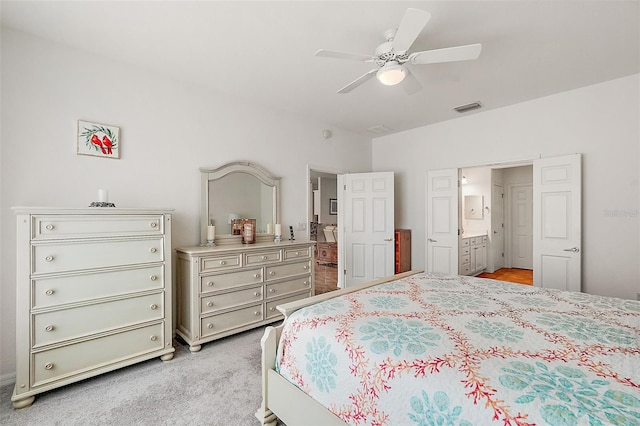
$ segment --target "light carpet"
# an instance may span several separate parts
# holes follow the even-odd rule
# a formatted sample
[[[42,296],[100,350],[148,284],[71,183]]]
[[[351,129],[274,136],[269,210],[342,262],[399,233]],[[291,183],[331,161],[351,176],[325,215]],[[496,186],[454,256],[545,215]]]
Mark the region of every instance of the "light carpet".
[[[259,328],[202,345],[201,351],[191,354],[185,344],[175,343],[176,351],[173,360],[164,363],[157,358],[37,395],[32,407],[14,411],[10,400],[14,385],[0,387],[0,425],[223,425],[227,426],[240,425],[257,426],[261,423],[253,416],[261,401],[260,340],[265,328]]]

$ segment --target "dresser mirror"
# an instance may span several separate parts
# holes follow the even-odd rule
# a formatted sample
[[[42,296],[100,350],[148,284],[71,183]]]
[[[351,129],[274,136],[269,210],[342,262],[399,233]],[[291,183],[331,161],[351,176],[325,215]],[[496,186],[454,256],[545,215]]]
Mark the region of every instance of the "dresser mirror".
[[[274,176],[258,165],[248,162],[232,162],[217,168],[200,168],[202,183],[201,244],[207,243],[207,225],[215,225],[215,244],[233,244],[242,242],[242,235],[232,235],[232,219],[256,219],[257,241],[273,241],[273,225],[279,222],[279,202],[280,178]]]

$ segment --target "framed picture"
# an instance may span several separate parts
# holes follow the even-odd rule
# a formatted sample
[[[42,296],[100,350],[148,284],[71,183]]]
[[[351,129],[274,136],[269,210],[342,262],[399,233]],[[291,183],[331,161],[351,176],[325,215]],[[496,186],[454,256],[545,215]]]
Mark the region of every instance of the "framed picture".
[[[329,208],[329,213],[332,215],[337,215],[338,211],[338,208],[337,199],[330,198],[332,199],[328,200],[330,201]]]
[[[77,154],[82,155],[88,155],[109,158],[114,158],[118,159],[120,155],[120,151],[119,128],[114,126],[95,123],[79,120],[78,123],[77,149]]]

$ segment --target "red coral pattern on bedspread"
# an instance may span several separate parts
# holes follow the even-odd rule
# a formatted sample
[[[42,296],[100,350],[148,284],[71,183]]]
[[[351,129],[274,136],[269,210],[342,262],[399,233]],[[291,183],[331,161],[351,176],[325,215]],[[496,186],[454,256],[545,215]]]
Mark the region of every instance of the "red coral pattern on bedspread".
[[[640,425],[640,302],[636,301],[539,288],[471,277],[419,274],[325,301],[296,311],[285,324],[281,337],[276,365],[278,372],[350,425],[470,425],[486,424],[519,425],[610,425]]]

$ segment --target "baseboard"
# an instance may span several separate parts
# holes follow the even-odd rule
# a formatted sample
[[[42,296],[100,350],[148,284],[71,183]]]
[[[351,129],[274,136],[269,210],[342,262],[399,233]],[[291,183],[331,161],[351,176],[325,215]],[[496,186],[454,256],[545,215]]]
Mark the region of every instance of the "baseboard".
[[[0,376],[0,387],[8,385],[15,384],[16,377],[15,373],[11,373],[4,375]]]

